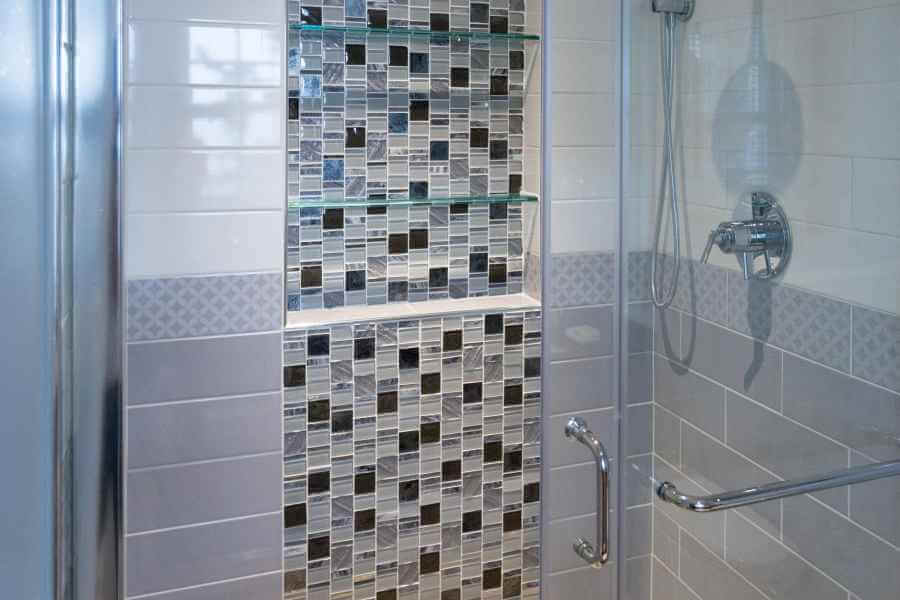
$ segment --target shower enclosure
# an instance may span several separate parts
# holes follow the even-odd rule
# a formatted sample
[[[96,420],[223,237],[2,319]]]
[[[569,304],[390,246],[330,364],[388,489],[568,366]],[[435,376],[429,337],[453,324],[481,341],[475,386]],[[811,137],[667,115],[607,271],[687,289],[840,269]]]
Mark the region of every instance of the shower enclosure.
[[[15,177],[6,194],[43,200],[2,205],[21,237],[7,257],[15,284],[5,300],[16,317],[5,362],[16,398],[5,454],[15,465],[3,550],[2,577],[19,577],[18,596],[113,600],[517,600],[899,600],[900,572],[900,0],[126,0],[72,0],[13,11],[30,39],[11,37],[3,110],[5,130],[36,145],[8,156]]]

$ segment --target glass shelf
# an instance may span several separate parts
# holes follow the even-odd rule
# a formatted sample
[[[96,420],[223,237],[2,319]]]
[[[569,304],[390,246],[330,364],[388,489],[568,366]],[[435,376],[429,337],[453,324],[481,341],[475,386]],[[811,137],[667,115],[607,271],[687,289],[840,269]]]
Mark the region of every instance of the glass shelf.
[[[538,195],[529,193],[521,193],[519,194],[508,194],[469,196],[439,197],[416,198],[405,196],[398,196],[387,198],[348,199],[332,199],[317,197],[308,199],[297,197],[291,197],[288,201],[288,208],[334,208],[384,206],[441,205],[479,205],[525,203],[533,203],[539,200]]]
[[[495,39],[529,41],[540,41],[540,35],[520,33],[493,33],[485,31],[436,31],[421,29],[399,28],[371,28],[356,26],[322,25],[315,25],[291,23],[290,29],[303,32],[334,32],[356,34],[400,36],[415,37],[467,39]]]

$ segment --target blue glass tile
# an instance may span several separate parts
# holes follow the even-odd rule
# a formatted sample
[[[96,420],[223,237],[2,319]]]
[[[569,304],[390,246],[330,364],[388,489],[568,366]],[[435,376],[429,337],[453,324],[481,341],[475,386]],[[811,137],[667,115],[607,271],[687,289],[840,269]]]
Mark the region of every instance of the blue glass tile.
[[[326,181],[343,181],[344,175],[344,159],[324,159],[323,180]]]
[[[303,75],[301,78],[301,97],[320,97],[322,84],[321,76],[317,75]]]
[[[408,115],[405,113],[389,113],[389,132],[392,133],[404,134],[408,132]]]

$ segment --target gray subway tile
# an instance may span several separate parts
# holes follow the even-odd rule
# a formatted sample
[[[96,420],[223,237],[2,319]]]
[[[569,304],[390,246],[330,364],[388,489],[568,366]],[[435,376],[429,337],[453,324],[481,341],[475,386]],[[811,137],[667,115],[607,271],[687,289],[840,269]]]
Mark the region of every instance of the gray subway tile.
[[[724,445],[703,434],[689,425],[682,425],[683,473],[713,493],[735,489],[740,489],[772,481],[773,477]],[[756,504],[741,510],[755,522],[777,535],[780,530],[780,506],[778,501]]]
[[[846,600],[846,592],[817,570],[811,567],[774,539],[766,535],[738,514],[730,512],[726,519],[726,552],[727,560],[732,566],[766,594],[772,600]]]
[[[896,391],[900,391],[900,317],[853,306],[853,374]]]
[[[546,527],[542,551],[546,561],[548,572],[552,573],[574,569],[584,566],[584,561],[572,549],[574,540],[579,537],[584,537],[594,545],[596,513],[591,513],[573,518],[551,521]]]
[[[127,337],[129,341],[153,340],[279,330],[282,324],[282,275],[278,273],[246,274],[185,277],[128,281],[128,318]]]
[[[668,569],[658,560],[654,560],[653,564],[652,573],[653,582],[652,584],[653,600],[702,600],[689,589]]]
[[[694,370],[766,405],[776,409],[780,409],[781,352],[757,340],[753,340],[713,324],[685,315],[682,320],[682,361]]]
[[[682,314],[678,311],[672,309],[658,310],[653,310],[654,316],[653,343],[655,352],[671,360],[677,360],[681,359]]]
[[[620,596],[621,600],[651,600],[652,590],[652,581],[651,576],[652,560],[652,556],[643,556],[641,557],[626,559],[625,566],[624,588]]]
[[[651,503],[654,487],[652,454],[625,458],[623,467],[624,471],[622,475],[625,487],[623,495],[626,508]]]
[[[281,540],[282,534],[282,516],[277,514],[131,536],[126,540],[127,595],[147,594],[280,570],[282,562]]]
[[[613,354],[613,321],[615,309],[611,306],[562,309],[549,311],[549,323],[550,337],[545,350],[549,351],[550,359],[554,361],[593,357],[608,356]]]
[[[851,305],[791,287],[758,281],[744,281],[739,273],[729,272],[729,325],[737,330],[790,351],[813,359],[838,369],[849,372],[851,347]]]
[[[727,396],[727,417],[728,445],[784,479],[810,476],[847,467],[848,458],[847,449],[786,419],[780,415],[754,404],[750,401],[729,392]],[[817,497],[843,513],[847,512],[847,488],[838,488],[817,493]]]
[[[900,545],[900,478],[893,477],[855,485],[850,488],[850,514],[852,519],[864,527],[874,532],[895,545]],[[872,464],[870,460],[853,451],[851,458],[853,466]]]
[[[614,382],[614,361],[612,357],[571,361],[560,363],[552,363],[550,369],[549,411],[554,415],[567,414],[576,414],[581,411],[613,406],[614,400],[613,396]]]
[[[628,305],[628,348],[629,354],[641,353],[650,351],[652,342],[653,308],[652,304],[648,303],[632,303]]]
[[[658,357],[655,362],[654,387],[655,402],[692,423],[718,439],[724,439],[725,415],[724,416],[725,392],[723,388],[700,377],[679,364]]]
[[[652,354],[648,353],[631,355],[627,357],[627,404],[638,404],[652,401],[652,375],[653,359]]]
[[[554,574],[548,577],[543,591],[547,598],[616,598],[616,584],[615,569],[593,569],[588,566],[577,570]]]
[[[128,468],[138,468],[245,455],[281,450],[281,393],[274,393],[196,402],[177,403],[155,406],[140,406],[131,408],[128,412]]]
[[[866,600],[896,600],[900,582],[900,552],[874,537],[844,518],[805,496],[784,499],[784,540],[786,544],[850,590]]]
[[[545,488],[547,497],[547,517],[552,520],[561,519],[596,512],[597,502],[596,468],[591,458],[591,462],[572,467],[562,467],[550,469],[549,488]]]
[[[650,554],[652,546],[652,523],[651,518],[652,506],[648,505],[628,508],[625,513],[625,529],[624,533],[625,553],[626,558],[630,558]]]
[[[718,266],[709,264],[704,264],[694,260],[682,260],[677,290],[672,306],[690,315],[696,315],[704,319],[720,323],[727,324],[728,306],[728,287],[727,282],[728,270]],[[673,272],[672,257],[667,256],[664,262],[666,286],[670,285],[669,281]]]
[[[724,556],[724,513],[720,512],[698,514],[683,510],[661,500],[658,496],[654,495],[654,507],[676,523],[683,529],[695,536],[719,556]],[[685,474],[674,469],[659,459],[655,459],[654,466],[655,486],[659,486],[664,482],[670,482],[676,485],[680,491],[689,494],[705,494],[706,491],[687,478]]]
[[[679,532],[678,525],[657,508],[653,507],[653,546],[654,556],[661,561],[670,569],[677,573],[679,561]]]
[[[128,404],[132,405],[219,396],[247,394],[281,390],[281,333],[268,334],[232,336],[227,337],[129,344],[127,349],[128,367]]]
[[[565,436],[564,430],[570,416],[578,416],[584,419],[589,429],[594,432],[607,449],[611,457],[616,452],[617,424],[617,418],[614,408],[610,408],[553,416],[550,420],[549,444],[545,451],[545,456],[551,467],[563,466],[593,461],[593,456],[588,448],[575,440]]]
[[[221,582],[202,586],[174,591],[153,596],[153,600],[280,600],[282,596],[282,573],[271,573],[237,580]]]
[[[785,415],[865,454],[883,460],[891,460],[898,456],[897,438],[900,433],[900,396],[799,358],[785,354],[784,361],[784,372],[783,411]]]
[[[282,463],[280,452],[260,456],[158,468],[129,472],[127,479],[127,520],[129,533],[160,529],[277,511],[281,505],[281,489]]]
[[[630,456],[649,453],[652,451],[652,418],[653,404],[646,404],[637,406],[630,406],[625,409],[625,456]]]
[[[766,600],[765,596],[755,589],[718,557],[688,535],[681,535],[681,559],[680,572],[682,580],[705,600],[717,599],[740,600]]]
[[[673,413],[657,405],[654,405],[654,452],[659,456],[677,468],[681,468],[681,419]]]
[[[553,254],[551,258],[550,305],[552,309],[576,306],[583,306],[605,304],[612,304],[616,302],[616,254],[607,252],[576,252]]]

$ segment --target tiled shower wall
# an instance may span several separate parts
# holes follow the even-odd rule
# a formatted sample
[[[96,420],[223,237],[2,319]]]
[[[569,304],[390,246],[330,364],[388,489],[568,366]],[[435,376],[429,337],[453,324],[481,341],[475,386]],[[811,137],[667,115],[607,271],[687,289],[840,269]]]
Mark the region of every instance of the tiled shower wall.
[[[541,312],[471,314],[396,321],[351,323],[284,332],[284,410],[285,598],[471,599],[486,598],[538,598],[540,589],[541,405]]]
[[[523,188],[526,69],[540,49],[533,43],[503,39],[440,38],[339,32],[289,31],[288,68],[288,152],[287,295],[288,310],[520,293],[524,286],[523,205],[410,207],[377,205],[384,198],[476,196],[519,193]],[[526,24],[526,0],[389,2],[290,0],[287,4],[290,23],[523,33]],[[375,206],[314,207],[324,199],[334,202],[367,200]]]
[[[283,1],[226,2],[207,0],[127,0],[126,11],[124,202],[125,273],[127,280],[125,587],[127,597],[152,597],[161,600],[275,599],[281,597],[282,541],[281,355],[284,175]]]
[[[895,270],[900,261],[893,210],[883,200],[896,195],[891,173],[898,156],[894,134],[899,118],[888,106],[896,92],[896,63],[885,58],[896,44],[897,2],[768,2],[733,0],[724,2],[699,2],[683,43],[679,124],[683,142],[681,179],[686,200],[687,250],[696,258],[710,227],[732,217],[742,194],[755,185],[771,191],[784,205],[796,234],[795,254],[784,281],[776,285],[743,282],[732,257],[713,252],[714,265],[685,264],[673,309],[654,315],[654,481],[670,480],[689,493],[713,492],[900,457],[900,365],[895,345],[900,337]],[[693,515],[653,500],[653,599],[784,598],[896,599],[900,568],[900,482],[888,479],[723,513]],[[657,190],[660,131],[657,115],[659,18],[650,14],[645,2],[633,1],[632,6],[632,142],[631,213],[646,213]],[[767,80],[774,100],[754,122],[781,135],[770,137],[770,155],[753,155],[761,146],[740,145],[750,100]]]

